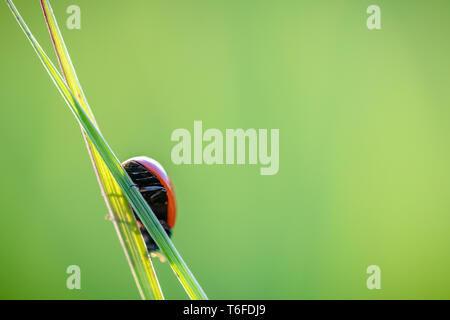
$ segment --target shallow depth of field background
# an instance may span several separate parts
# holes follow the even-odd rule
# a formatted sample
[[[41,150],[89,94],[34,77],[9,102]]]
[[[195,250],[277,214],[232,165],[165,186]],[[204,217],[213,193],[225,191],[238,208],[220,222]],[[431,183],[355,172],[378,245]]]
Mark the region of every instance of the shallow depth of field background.
[[[52,3],[81,82],[104,135],[121,161],[136,155],[149,155],[164,164],[176,187],[179,210],[173,241],[211,298],[311,299],[450,298],[450,143],[450,40],[450,7],[447,1],[194,1],[115,1],[59,0]],[[106,210],[79,128],[5,4],[0,4],[1,181],[0,266],[0,299],[135,299],[140,298],[112,223],[105,220]],[[202,120],[205,128],[280,128],[280,172],[274,176],[259,176],[259,166],[175,166],[170,159],[172,131],[178,128],[193,130],[193,120]],[[16,5],[41,44],[56,62],[38,0],[15,0]],[[187,297],[167,264],[155,263],[166,298]],[[366,26],[366,7],[375,3],[382,7],[382,31],[369,31]],[[65,286],[67,265],[80,265],[82,273],[82,291],[68,291]],[[77,3],[82,9],[82,30],[68,30],[65,25],[67,6]],[[381,266],[382,290],[369,291],[366,287],[366,267],[373,264]]]

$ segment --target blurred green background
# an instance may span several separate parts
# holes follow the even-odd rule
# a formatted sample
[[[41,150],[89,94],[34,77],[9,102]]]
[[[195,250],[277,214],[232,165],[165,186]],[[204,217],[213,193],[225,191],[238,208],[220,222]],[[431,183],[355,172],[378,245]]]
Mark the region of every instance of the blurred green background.
[[[327,299],[450,298],[450,194],[450,106],[449,1],[276,1],[250,0],[209,1],[155,0],[114,1],[59,0],[52,3],[81,82],[104,135],[121,161],[136,155],[149,155],[164,164],[176,187],[179,211],[173,241],[211,299]],[[139,299],[138,292],[112,224],[105,220],[106,210],[79,128],[4,2],[0,7],[1,144],[0,299]],[[280,172],[274,176],[260,176],[258,166],[175,166],[170,159],[172,131],[179,128],[193,129],[193,120],[202,120],[205,128],[280,128]],[[41,44],[56,62],[38,1],[18,0],[14,2]],[[167,264],[155,263],[166,298],[187,298]],[[66,290],[66,268],[73,263],[81,267],[82,290]],[[81,31],[65,28],[66,8],[73,3],[81,7]],[[366,8],[375,3],[381,7],[382,31],[368,31]],[[373,264],[381,266],[381,290],[366,289],[366,267]]]

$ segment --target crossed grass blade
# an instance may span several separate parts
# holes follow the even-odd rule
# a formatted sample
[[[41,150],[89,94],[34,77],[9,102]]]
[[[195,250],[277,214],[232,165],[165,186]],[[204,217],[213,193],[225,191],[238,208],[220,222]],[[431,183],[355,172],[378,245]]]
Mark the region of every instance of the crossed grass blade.
[[[145,244],[140,233],[130,205],[122,191],[115,181],[101,157],[82,128],[82,133],[98,180],[101,191],[106,203],[110,216],[115,228],[124,251],[142,299],[153,299],[160,300],[164,299],[158,280],[153,267],[151,259],[148,255]],[[77,97],[80,104],[91,120],[98,129],[97,123],[79,82],[78,78],[58,25],[50,3],[46,0],[40,0],[42,9],[58,60],[61,70],[66,82],[73,94]]]
[[[71,90],[68,85],[55,68],[50,60],[32,34],[17,10],[11,0],[5,0],[19,24],[29,40],[48,73],[92,144],[93,150],[97,151],[112,176],[144,225],[164,255],[165,255],[177,277],[191,299],[207,299],[207,296],[199,284],[167,235],[153,212],[137,189],[128,175],[90,117],[84,109],[78,99]]]

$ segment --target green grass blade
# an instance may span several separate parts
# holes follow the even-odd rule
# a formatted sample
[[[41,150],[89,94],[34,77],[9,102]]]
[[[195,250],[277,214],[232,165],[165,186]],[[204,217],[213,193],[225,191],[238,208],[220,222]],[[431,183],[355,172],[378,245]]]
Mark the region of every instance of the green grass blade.
[[[139,291],[143,299],[153,299],[160,300],[164,299],[158,280],[153,267],[151,259],[148,255],[145,244],[138,228],[137,223],[130,206],[125,196],[119,186],[115,181],[106,165],[90,140],[82,129],[85,140],[96,174],[102,194],[106,202],[112,220],[130,266]],[[41,5],[46,22],[51,36],[55,51],[59,61],[61,71],[72,93],[77,97],[79,102],[94,124],[98,127],[78,79],[69,54],[68,52],[49,1],[45,0],[41,0]]]
[[[197,281],[167,235],[156,217],[126,172],[125,172],[117,158],[95,125],[80,104],[70,89],[33,36],[15,7],[10,0],[6,0],[12,12],[31,43],[44,66],[66,102],[80,124],[102,158],[114,178],[148,231],[168,260],[172,268],[191,299],[207,299],[206,295]]]

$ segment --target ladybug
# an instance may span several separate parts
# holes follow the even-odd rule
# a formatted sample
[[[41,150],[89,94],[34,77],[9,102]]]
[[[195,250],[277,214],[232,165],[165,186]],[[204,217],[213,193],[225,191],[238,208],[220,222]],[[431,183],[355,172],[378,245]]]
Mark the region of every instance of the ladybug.
[[[158,219],[165,231],[170,237],[176,220],[176,213],[175,194],[173,186],[170,179],[161,164],[155,160],[147,157],[136,157],[125,161],[122,165],[134,183],[138,188],[143,197]],[[139,218],[133,210],[138,226],[149,253],[153,253],[160,250],[146,229]]]

